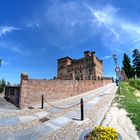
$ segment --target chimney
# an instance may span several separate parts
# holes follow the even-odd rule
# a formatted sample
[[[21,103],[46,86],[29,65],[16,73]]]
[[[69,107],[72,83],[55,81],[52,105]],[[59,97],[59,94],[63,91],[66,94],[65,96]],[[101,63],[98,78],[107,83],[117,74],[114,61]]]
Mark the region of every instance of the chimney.
[[[91,51],[91,56],[93,56],[97,53],[93,51],[92,53]]]
[[[86,51],[85,50],[84,55],[85,58],[90,57],[90,53],[91,55],[90,51]]]
[[[28,80],[28,74],[26,73],[22,73],[20,77],[21,77],[21,80]]]
[[[92,51],[94,52],[91,52],[91,57],[92,55],[93,60],[92,60],[95,65],[96,63],[96,52]]]

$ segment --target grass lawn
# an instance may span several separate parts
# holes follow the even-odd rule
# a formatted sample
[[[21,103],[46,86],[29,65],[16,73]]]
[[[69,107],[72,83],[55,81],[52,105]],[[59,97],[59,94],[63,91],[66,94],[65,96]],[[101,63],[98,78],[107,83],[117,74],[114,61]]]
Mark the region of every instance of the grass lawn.
[[[139,136],[140,136],[140,98],[139,94],[140,96],[140,91],[135,89],[135,88],[129,85],[130,84],[126,82],[122,82],[121,85],[121,92],[119,92],[119,89],[117,93],[118,95],[116,99],[118,103],[118,107],[120,108],[124,108],[128,113],[128,115],[132,121],[132,122],[135,126]]]

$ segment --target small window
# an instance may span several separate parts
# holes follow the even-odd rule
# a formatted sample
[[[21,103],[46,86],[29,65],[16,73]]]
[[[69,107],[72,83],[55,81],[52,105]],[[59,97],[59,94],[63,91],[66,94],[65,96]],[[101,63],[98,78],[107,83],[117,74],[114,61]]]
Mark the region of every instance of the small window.
[[[12,87],[10,90],[10,95],[14,95],[14,89]]]
[[[61,77],[63,75],[61,72]]]
[[[65,68],[63,67],[65,66],[61,65],[61,69]]]

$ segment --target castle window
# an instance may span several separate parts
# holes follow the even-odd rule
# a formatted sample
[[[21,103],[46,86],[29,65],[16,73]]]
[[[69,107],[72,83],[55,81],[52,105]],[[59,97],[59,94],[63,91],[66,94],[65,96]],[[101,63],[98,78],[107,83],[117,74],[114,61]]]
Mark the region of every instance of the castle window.
[[[80,74],[82,72],[80,69]]]
[[[61,77],[63,75],[61,72]]]
[[[89,72],[91,72],[91,69],[89,69]]]
[[[61,65],[61,69],[65,68],[63,67],[65,66]]]

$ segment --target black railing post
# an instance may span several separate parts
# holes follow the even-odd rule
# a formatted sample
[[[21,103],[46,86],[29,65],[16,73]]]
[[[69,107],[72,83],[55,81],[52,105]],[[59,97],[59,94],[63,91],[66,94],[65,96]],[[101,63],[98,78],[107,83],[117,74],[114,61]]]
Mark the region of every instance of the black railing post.
[[[45,108],[44,107],[44,95],[42,95],[41,105],[41,109]]]
[[[81,110],[81,121],[85,120],[84,119],[84,105],[83,100],[82,98],[80,102]]]

